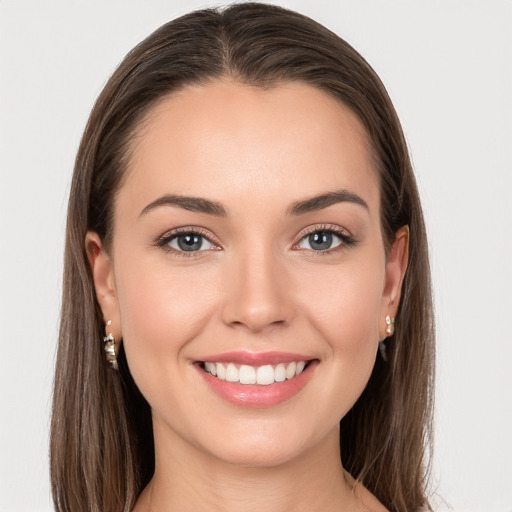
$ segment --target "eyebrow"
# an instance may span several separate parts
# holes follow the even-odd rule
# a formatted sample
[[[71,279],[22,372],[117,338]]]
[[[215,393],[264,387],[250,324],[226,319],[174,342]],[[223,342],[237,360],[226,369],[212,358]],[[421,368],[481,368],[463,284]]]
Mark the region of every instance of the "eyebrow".
[[[163,206],[169,206],[181,208],[185,210],[202,213],[223,217],[228,217],[228,212],[226,209],[221,203],[203,198],[177,195],[164,195],[147,205],[141,212],[139,216],[143,216],[153,209]]]
[[[339,190],[337,191],[329,192],[307,199],[293,203],[288,209],[288,214],[295,215],[299,215],[323,209],[335,204],[343,202],[347,202],[359,205],[369,211],[368,205],[364,199],[357,195],[346,190]]]
[[[189,211],[197,212],[222,217],[228,217],[228,211],[221,203],[203,198],[197,197],[166,194],[144,207],[139,216],[141,217],[150,211],[159,207],[166,206],[177,207]],[[293,203],[288,209],[286,213],[296,216],[311,212],[320,210],[341,202],[347,202],[360,205],[369,211],[367,203],[359,196],[346,190],[340,190],[326,193]]]

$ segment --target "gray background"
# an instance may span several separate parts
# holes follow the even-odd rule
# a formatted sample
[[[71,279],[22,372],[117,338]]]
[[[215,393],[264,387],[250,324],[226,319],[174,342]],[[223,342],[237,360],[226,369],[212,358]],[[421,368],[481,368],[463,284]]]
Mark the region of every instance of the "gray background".
[[[459,512],[512,512],[512,197],[512,2],[508,0],[462,0],[398,1],[368,0],[314,1],[287,0],[275,2],[310,15],[344,37],[366,57],[384,81],[400,115],[412,154],[426,213],[432,254],[438,329],[438,366],[436,442],[433,481],[441,511],[449,505]],[[73,160],[90,108],[108,77],[127,51],[155,28],[177,15],[215,2],[175,0],[46,1],[0,0],[0,512],[51,511],[47,463],[48,427],[60,298],[64,219]]]

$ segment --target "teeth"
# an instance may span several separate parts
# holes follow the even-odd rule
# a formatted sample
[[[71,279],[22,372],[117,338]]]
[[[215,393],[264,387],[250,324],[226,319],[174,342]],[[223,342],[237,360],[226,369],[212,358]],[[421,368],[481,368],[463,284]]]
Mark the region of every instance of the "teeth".
[[[209,373],[215,376],[217,375],[216,363],[207,362],[205,364],[205,370]]]
[[[239,371],[235,365],[231,363],[227,365],[226,376],[226,381],[233,382],[238,382],[239,380]]]
[[[274,368],[270,365],[265,365],[257,368],[257,384],[262,385],[269,385],[274,383]]]
[[[239,380],[241,384],[256,384],[257,380],[256,379],[256,372],[254,368],[250,366],[244,365],[243,364],[240,368],[239,375]]]
[[[225,380],[226,378],[226,368],[223,364],[219,363],[216,364],[216,369],[217,377],[221,379],[221,380]]]
[[[287,366],[285,374],[287,379],[290,379],[294,377],[296,373],[296,364],[294,361]]]
[[[242,384],[248,384],[269,385],[275,382],[282,382],[288,379],[294,378],[302,373],[306,365],[306,361],[299,361],[286,364],[280,363],[275,366],[269,365],[265,365],[258,367],[254,367],[247,365],[238,366],[232,363],[221,363],[205,362],[204,367],[205,371],[218,378],[229,382],[238,382]]]
[[[274,372],[274,378],[276,382],[281,382],[285,380],[286,378],[286,369],[284,365],[285,364],[278,364],[275,369]]]

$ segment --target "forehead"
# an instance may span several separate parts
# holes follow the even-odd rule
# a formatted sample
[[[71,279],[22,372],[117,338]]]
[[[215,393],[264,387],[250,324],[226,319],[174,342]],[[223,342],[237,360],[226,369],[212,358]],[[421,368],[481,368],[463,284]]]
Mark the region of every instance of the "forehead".
[[[138,196],[130,199],[150,202],[160,195],[168,193],[207,197],[221,202],[240,197],[278,200],[283,203],[316,193],[344,188],[364,196],[365,200],[378,206],[379,199],[377,175],[365,129],[355,114],[332,96],[312,86],[296,82],[280,84],[270,89],[238,84],[228,80],[219,80],[206,85],[187,87],[164,99],[149,112],[133,140],[126,179],[122,188]]]

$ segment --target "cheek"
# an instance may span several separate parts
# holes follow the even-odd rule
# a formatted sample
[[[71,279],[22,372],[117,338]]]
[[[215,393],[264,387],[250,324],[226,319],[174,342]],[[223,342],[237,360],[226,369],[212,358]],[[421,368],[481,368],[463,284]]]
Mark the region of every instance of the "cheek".
[[[324,334],[324,338],[328,340],[333,351],[339,349],[358,351],[364,349],[365,345],[375,346],[378,341],[379,316],[382,296],[384,277],[384,265],[366,264],[362,262],[355,266],[342,267],[333,275],[327,276],[323,281],[326,285],[315,290],[313,286],[304,289],[304,307],[308,310],[313,322],[318,330]]]
[[[131,373],[142,391],[146,381],[157,376],[166,380],[176,373],[175,361],[183,356],[183,350],[189,341],[195,338],[204,326],[205,321],[215,310],[214,304],[217,288],[200,269],[175,269],[165,264],[161,257],[156,263],[149,258],[141,265],[141,259],[133,258],[124,260],[116,269],[116,283],[120,283],[117,289],[122,325],[123,342]]]
[[[333,421],[339,421],[353,405],[364,389],[374,367],[379,338],[379,318],[384,278],[384,260],[376,262],[340,267],[335,278],[324,279],[325,285],[321,294],[312,287],[308,289],[304,288],[304,308],[308,313],[309,321],[325,342],[323,356],[328,364],[324,365],[324,381],[332,384],[319,400],[319,408],[326,408],[331,404],[336,404],[333,413]]]

